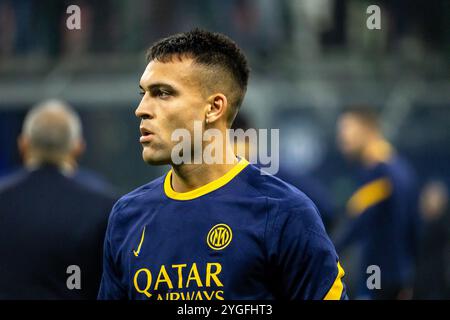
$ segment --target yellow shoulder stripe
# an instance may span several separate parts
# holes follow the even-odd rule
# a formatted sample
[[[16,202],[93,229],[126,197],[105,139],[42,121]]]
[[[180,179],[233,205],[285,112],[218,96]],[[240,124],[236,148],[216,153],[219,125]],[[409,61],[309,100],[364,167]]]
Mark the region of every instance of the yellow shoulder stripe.
[[[359,215],[369,208],[381,202],[386,199],[391,195],[392,191],[392,186],[390,180],[387,178],[381,178],[366,184],[357,190],[352,196],[348,202],[347,206],[347,210],[349,215],[354,217]]]
[[[164,183],[164,190],[166,195],[170,198],[176,200],[191,200],[197,198],[220,188],[227,184],[229,182],[243,170],[249,163],[245,158],[241,158],[239,162],[230,170],[226,174],[219,178],[209,183],[194,190],[187,192],[182,193],[174,191],[171,184],[172,170],[170,170],[166,176]]]
[[[337,276],[333,284],[327,294],[325,295],[324,300],[340,300],[343,292],[343,287],[342,278],[345,274],[345,273],[339,262],[337,264],[338,272]]]

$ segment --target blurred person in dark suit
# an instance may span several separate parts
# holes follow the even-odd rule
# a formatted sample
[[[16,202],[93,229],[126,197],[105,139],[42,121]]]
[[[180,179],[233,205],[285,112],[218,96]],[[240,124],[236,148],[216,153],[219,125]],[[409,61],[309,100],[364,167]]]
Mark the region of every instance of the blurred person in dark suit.
[[[378,118],[374,111],[367,106],[354,106],[345,111],[338,119],[337,130],[338,145],[342,153],[349,159],[357,163],[359,167],[358,187],[347,203],[348,222],[336,245],[337,249],[340,253],[351,244],[358,244],[361,250],[361,257],[357,297],[361,299],[408,299],[412,297],[412,290],[417,252],[420,221],[417,208],[417,185],[414,171],[406,160],[400,156],[382,134]],[[372,273],[367,271],[369,266],[379,267],[380,274],[380,288],[369,288],[367,281]]]
[[[27,115],[24,122],[22,133],[18,140],[19,148],[23,157],[25,169],[10,176],[0,183],[0,299],[95,299],[99,284],[102,267],[102,247],[108,216],[115,199],[109,194],[90,187],[73,177],[76,170],[76,158],[82,150],[81,123],[76,113],[68,105],[52,99],[33,108]]]
[[[420,243],[419,256],[416,277],[414,295],[415,299],[450,299],[450,220],[448,200],[448,188],[442,181],[436,180],[432,180],[426,184],[422,190],[420,197],[420,212],[424,221],[424,225]]]

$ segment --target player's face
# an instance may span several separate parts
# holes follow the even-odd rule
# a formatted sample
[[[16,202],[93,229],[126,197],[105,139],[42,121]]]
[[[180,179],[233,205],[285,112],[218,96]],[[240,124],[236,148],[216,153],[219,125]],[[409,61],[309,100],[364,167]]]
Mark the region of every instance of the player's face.
[[[363,123],[355,116],[351,114],[345,114],[339,118],[337,126],[337,140],[338,146],[342,153],[346,156],[350,158],[354,158],[358,157],[361,153],[365,145],[367,133],[367,128],[365,128]]]
[[[135,112],[136,116],[141,118],[140,128],[141,134],[140,141],[143,147],[143,160],[150,164],[166,164],[170,163],[172,149],[179,141],[172,141],[171,136],[175,129],[186,129],[193,135],[194,121],[204,121],[207,104],[206,98],[202,94],[200,78],[197,74],[199,66],[193,65],[192,59],[175,59],[171,62],[164,63],[153,60],[147,66],[140,80],[142,98]]]

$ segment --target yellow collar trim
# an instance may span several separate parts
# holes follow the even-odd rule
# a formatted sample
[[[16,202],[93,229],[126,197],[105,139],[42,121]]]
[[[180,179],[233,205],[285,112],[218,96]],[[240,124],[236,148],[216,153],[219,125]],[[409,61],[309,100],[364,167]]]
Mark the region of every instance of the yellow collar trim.
[[[172,169],[168,172],[165,178],[164,185],[164,191],[167,197],[176,200],[191,200],[202,196],[220,188],[227,184],[229,182],[243,170],[249,163],[245,158],[241,158],[239,162],[230,170],[226,174],[219,178],[205,185],[191,191],[181,193],[174,191],[171,185]]]
[[[379,162],[387,162],[392,156],[394,152],[393,148],[387,141],[383,140],[379,140],[368,145],[367,146],[365,150],[365,153],[373,159],[374,161]]]

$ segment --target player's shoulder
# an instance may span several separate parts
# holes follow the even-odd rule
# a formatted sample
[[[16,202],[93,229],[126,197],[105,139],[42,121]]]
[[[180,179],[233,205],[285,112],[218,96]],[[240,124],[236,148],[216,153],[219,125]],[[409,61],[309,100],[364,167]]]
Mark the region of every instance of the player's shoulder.
[[[415,178],[415,173],[413,168],[409,162],[404,158],[397,154],[395,154],[385,161],[381,161],[374,165],[366,168],[362,172],[363,182],[369,182],[383,178],[387,178],[392,181],[401,181]]]
[[[278,203],[280,207],[285,209],[290,208],[306,208],[314,210],[318,210],[312,201],[307,195],[297,188],[289,183],[273,175],[267,173],[262,169],[255,165],[249,164],[247,172],[243,179],[248,187],[256,193],[270,200]]]
[[[112,212],[112,215],[117,214],[124,210],[128,207],[133,206],[139,206],[141,202],[145,199],[146,200],[151,200],[152,196],[156,196],[162,187],[164,180],[165,175],[155,179],[148,183],[143,185],[120,197],[114,205]]]
[[[268,212],[268,227],[274,228],[274,230],[280,230],[287,224],[295,225],[299,232],[314,232],[312,233],[323,235],[325,230],[323,224],[319,211],[313,201],[303,192],[294,186],[275,176],[266,173],[261,169],[254,165],[249,165],[246,175],[242,177],[250,190],[251,189],[267,202]]]

